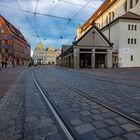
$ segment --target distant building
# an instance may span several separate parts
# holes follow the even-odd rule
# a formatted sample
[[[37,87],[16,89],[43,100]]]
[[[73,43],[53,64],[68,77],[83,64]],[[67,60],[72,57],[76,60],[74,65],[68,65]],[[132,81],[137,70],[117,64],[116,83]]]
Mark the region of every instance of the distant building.
[[[34,64],[41,65],[45,65],[46,63],[46,52],[45,48],[44,48],[42,43],[40,42],[39,42],[36,47],[33,54],[33,60]]]
[[[47,49],[46,50],[46,63],[49,64],[56,64],[56,58],[60,55],[61,51],[60,49],[54,49],[52,45],[49,45]]]
[[[3,60],[9,62],[7,63],[12,64],[13,62],[17,65],[28,65],[30,62],[30,46],[20,31],[8,21],[2,16],[0,14],[0,63]]]

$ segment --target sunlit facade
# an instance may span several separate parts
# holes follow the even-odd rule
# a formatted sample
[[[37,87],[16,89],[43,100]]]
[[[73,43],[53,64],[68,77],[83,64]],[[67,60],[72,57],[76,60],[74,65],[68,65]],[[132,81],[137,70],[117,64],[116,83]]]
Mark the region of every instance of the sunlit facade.
[[[20,31],[8,21],[2,16],[0,16],[0,64],[2,60],[8,62],[8,64],[12,64],[13,62],[17,65],[28,65],[30,62],[30,46]]]

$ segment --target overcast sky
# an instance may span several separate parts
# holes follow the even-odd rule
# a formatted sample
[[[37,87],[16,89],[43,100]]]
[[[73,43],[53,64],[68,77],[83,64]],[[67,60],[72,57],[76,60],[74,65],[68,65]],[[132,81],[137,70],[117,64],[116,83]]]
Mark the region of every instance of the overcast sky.
[[[38,5],[37,5],[37,0],[0,0],[0,14],[3,16],[16,27],[19,29],[30,44],[33,50],[36,46],[38,39],[36,36],[36,28],[40,37],[39,38],[42,42],[45,48],[47,48],[49,44],[51,44],[57,48],[60,48],[62,44],[72,44],[73,41],[75,36],[76,27],[79,23],[82,25],[93,13],[103,2],[105,0],[59,0],[61,1],[55,0],[38,0]],[[35,8],[37,13],[42,13],[55,16],[73,19],[70,21],[66,19],[55,18],[46,16],[38,15],[36,15],[36,23],[38,24],[35,24],[35,15],[32,13],[23,13],[23,11],[17,10],[15,9],[21,9],[22,6],[22,10],[28,11],[35,12]],[[89,2],[90,1],[91,1],[88,5],[79,12],[80,9]],[[27,16],[30,22],[30,23],[29,23],[25,17],[25,15]],[[21,8],[18,4],[17,1],[18,1],[21,6]],[[31,23],[33,27],[34,28],[32,28],[30,24]],[[73,5],[75,4],[81,4],[79,5]],[[74,3],[72,4],[69,3]]]

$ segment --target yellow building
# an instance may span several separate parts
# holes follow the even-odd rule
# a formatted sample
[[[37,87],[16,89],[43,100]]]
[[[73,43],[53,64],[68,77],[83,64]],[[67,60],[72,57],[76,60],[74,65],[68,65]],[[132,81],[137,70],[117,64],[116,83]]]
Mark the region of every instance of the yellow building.
[[[33,56],[34,64],[42,65],[46,64],[46,53],[45,48],[44,48],[42,43],[40,41],[37,45],[37,47],[35,48]]]

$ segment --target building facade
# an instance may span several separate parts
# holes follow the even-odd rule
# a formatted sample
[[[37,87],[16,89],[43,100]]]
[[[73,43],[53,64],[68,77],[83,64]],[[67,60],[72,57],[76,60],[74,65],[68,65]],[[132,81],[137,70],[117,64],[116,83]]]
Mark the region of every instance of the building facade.
[[[15,63],[17,65],[28,65],[30,62],[30,46],[20,31],[8,21],[2,16],[0,14],[0,64],[2,60],[5,61],[7,61],[9,65],[10,64]]]
[[[72,46],[62,46],[62,53],[57,59],[57,64],[61,66],[75,68],[73,69],[86,68],[93,68],[91,69],[98,68],[112,68],[112,43],[110,43],[110,42],[98,28],[94,23],[91,28],[82,36],[79,39],[74,42]]]
[[[33,61],[35,65],[45,65],[46,63],[46,52],[45,48],[44,48],[42,43],[40,42],[39,42],[34,50],[33,57]]]
[[[92,23],[95,22],[98,27],[107,38],[109,41],[113,43],[113,52],[112,59],[114,68],[115,67],[140,67],[140,39],[140,0],[106,0],[91,17],[85,23],[82,27],[78,26],[77,31],[77,35],[76,40],[77,40],[83,36],[86,32],[92,28]]]
[[[46,64],[56,64],[56,58],[60,55],[61,51],[60,49],[54,49],[52,45],[49,45],[47,49],[46,50]]]

